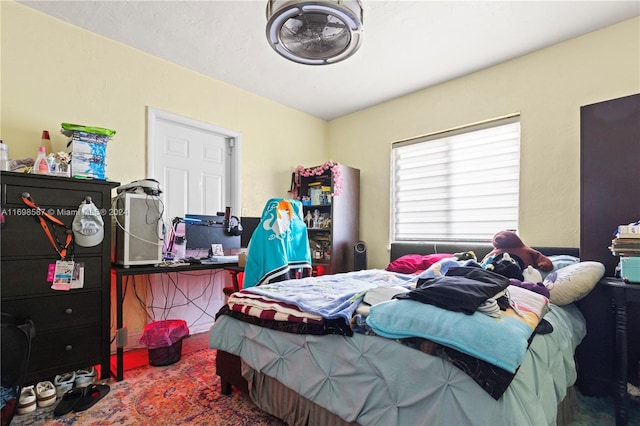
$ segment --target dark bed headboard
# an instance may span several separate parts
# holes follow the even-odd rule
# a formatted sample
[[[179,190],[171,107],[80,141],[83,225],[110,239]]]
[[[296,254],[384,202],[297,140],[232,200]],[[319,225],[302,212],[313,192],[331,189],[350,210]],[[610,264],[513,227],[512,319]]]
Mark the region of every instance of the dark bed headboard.
[[[478,242],[473,243],[455,242],[397,242],[391,243],[390,262],[404,255],[411,254],[419,254],[423,255],[441,253],[455,253],[469,251],[473,251],[480,262],[493,248],[492,244],[488,242],[484,243]],[[557,247],[532,247],[547,256],[564,254],[579,257],[579,248]]]

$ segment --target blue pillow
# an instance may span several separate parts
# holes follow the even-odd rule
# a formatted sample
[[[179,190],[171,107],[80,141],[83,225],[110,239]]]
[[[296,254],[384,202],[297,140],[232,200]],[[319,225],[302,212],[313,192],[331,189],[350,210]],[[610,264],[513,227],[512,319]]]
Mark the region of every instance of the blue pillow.
[[[548,272],[540,271],[543,279],[549,274],[567,266],[580,262],[580,259],[576,257],[568,255],[553,255],[548,257],[551,261],[553,265],[553,270]]]

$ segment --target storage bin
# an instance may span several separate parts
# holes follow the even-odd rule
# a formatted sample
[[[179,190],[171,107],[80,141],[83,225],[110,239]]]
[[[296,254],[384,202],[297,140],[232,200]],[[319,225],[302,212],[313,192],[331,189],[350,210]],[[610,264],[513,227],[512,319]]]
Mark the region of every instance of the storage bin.
[[[634,256],[623,257],[620,258],[620,263],[621,275],[622,279],[628,282],[635,283],[640,283],[640,257]]]
[[[173,364],[177,362],[181,359],[182,338],[170,346],[167,346],[154,349],[148,349],[149,364],[153,366],[164,366]]]

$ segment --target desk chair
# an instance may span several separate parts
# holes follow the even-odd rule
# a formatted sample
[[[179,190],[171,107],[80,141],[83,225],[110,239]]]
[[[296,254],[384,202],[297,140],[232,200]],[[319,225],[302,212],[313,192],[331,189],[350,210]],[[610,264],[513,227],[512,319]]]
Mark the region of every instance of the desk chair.
[[[244,273],[244,267],[236,266],[229,266],[224,269],[229,272],[231,276],[232,280],[232,286],[226,286],[222,289],[225,296],[225,302],[232,293],[240,291],[242,288],[242,280]]]
[[[297,200],[278,198],[272,198],[265,204],[260,221],[252,236],[248,246],[243,288],[310,275],[312,267],[307,227],[303,219],[301,202]]]

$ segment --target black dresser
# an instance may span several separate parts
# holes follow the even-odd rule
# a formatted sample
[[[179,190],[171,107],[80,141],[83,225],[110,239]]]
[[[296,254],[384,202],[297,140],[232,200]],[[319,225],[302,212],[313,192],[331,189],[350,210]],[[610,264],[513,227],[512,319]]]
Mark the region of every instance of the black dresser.
[[[0,232],[0,295],[2,312],[33,319],[36,333],[32,343],[31,357],[25,383],[52,379],[56,375],[99,364],[101,378],[108,378],[110,373],[110,289],[111,223],[109,212],[111,205],[111,190],[119,183],[7,172],[2,172],[0,176],[1,197],[0,201],[4,214],[4,222]],[[31,208],[24,204],[21,194],[28,191],[37,206],[45,210],[63,222],[70,231],[76,209],[86,197],[90,196],[93,202],[103,212],[104,238],[101,244],[91,247],[71,246],[69,251],[75,261],[84,263],[84,287],[65,291],[52,289],[48,277],[50,268],[60,257]],[[66,231],[60,226],[54,226],[52,234],[64,245]]]

